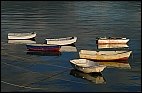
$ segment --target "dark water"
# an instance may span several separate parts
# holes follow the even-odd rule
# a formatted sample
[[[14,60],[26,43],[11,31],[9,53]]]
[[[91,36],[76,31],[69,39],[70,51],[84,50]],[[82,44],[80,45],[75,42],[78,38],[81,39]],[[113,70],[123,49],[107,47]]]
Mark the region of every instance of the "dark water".
[[[52,91],[61,92],[123,92],[141,92],[141,2],[137,1],[73,1],[49,1],[45,2],[35,1],[2,1],[1,8],[1,91],[41,91],[54,92]],[[96,41],[96,37],[100,36],[111,36],[126,37],[130,39],[128,44],[129,48],[132,52],[127,64],[130,65],[130,69],[115,67],[107,68],[101,73],[85,74],[74,70],[69,62],[72,59],[79,58],[78,52],[82,49],[94,50],[97,49]],[[50,38],[54,38],[72,36],[76,36],[79,38],[75,44],[77,51],[75,52],[65,52],[45,54],[43,53],[27,53],[25,44],[8,43],[7,36],[8,32],[37,32],[36,43],[43,43],[47,37]]]

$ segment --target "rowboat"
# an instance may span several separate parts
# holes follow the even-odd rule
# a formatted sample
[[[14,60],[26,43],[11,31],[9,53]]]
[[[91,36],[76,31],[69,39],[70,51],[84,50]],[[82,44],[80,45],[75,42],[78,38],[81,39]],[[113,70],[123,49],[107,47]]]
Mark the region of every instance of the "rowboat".
[[[27,50],[34,51],[59,51],[61,47],[62,46],[57,45],[47,44],[26,44]]]
[[[126,48],[130,47],[126,44],[125,43],[121,44],[97,44],[97,48],[99,49],[110,48]]]
[[[104,65],[108,68],[112,68],[125,69],[131,69],[131,67],[129,63],[127,62],[129,61],[117,62],[118,61],[114,62],[116,61],[111,62],[107,62],[103,61],[104,62],[98,62],[99,64]]]
[[[74,60],[70,60],[70,62],[73,68],[74,68],[85,73],[99,72],[102,72],[106,66],[102,65],[99,64],[93,61],[92,61],[85,59],[72,59]]]
[[[81,50],[79,53],[80,58],[84,58],[92,60],[101,61],[113,61],[117,60],[120,61],[124,60],[128,60],[129,57],[132,52],[132,51],[127,50],[117,51],[112,50],[114,51],[97,51],[85,50]]]
[[[8,33],[8,39],[17,39],[18,40],[19,39],[21,40],[26,39],[32,39],[36,37],[36,33],[35,32],[32,32],[28,33]]]
[[[106,81],[101,72],[97,73],[84,73],[75,69],[72,69],[70,73],[71,76],[72,74],[72,76],[86,80],[96,84],[105,84],[106,82]]]
[[[66,38],[52,39],[46,39],[46,43],[49,44],[63,45],[69,45],[73,44],[77,41],[77,37],[66,37]]]
[[[110,43],[115,44],[122,43],[126,43],[130,40],[129,39],[122,37],[100,37],[96,38],[96,43],[99,44],[105,44]]]
[[[8,40],[8,43],[12,44],[10,43],[15,44],[25,44],[36,43],[36,41],[34,40]]]
[[[74,46],[61,46],[60,52],[77,52],[77,48]]]
[[[61,52],[59,51],[27,51],[27,55],[32,55],[45,56],[60,56],[61,54]]]

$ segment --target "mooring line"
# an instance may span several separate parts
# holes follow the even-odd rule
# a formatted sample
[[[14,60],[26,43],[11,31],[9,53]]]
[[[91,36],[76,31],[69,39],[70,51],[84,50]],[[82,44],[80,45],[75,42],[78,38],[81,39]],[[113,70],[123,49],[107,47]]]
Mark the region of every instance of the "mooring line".
[[[49,64],[45,64],[43,65],[48,65],[58,67],[62,68],[71,69],[70,67],[66,67],[57,65],[55,65],[48,63]],[[22,57],[12,55],[8,55],[10,56],[18,58],[25,60],[31,61],[31,59],[24,58]],[[40,60],[37,60],[33,62],[38,62]],[[43,64],[43,63],[42,62],[42,64]]]
[[[38,82],[46,80],[46,79],[50,79],[61,74],[62,72],[63,74],[66,70],[63,71],[55,73],[54,74],[47,77],[38,81]],[[34,83],[30,83],[33,84],[37,82],[32,82]]]
[[[39,74],[44,75],[46,76],[45,74],[41,73],[28,70],[18,66],[13,65],[3,62],[1,62],[7,65],[9,65],[17,68],[20,69],[27,71],[31,71],[30,72]],[[48,77],[39,81],[47,80],[45,79],[49,78],[48,79],[58,75],[66,71],[65,69],[64,71],[55,73],[49,76],[47,76]]]
[[[62,80],[70,82],[78,83],[83,84],[88,84],[86,83],[85,83],[74,81],[69,80],[65,79],[58,78],[54,76],[60,75],[62,72],[66,72],[64,71],[63,71],[59,73],[58,72],[52,75],[51,75],[44,79],[40,80],[41,81],[51,78],[55,77],[56,79]],[[31,72],[36,73],[43,75],[46,75],[38,72],[34,72],[23,68],[18,67],[14,65],[14,66],[15,67],[26,70]],[[9,64],[8,64],[4,62],[1,63],[5,63],[5,64],[13,66],[13,65]],[[16,84],[12,84],[10,85],[14,85]],[[35,83],[34,81],[33,83]],[[32,84],[31,82],[30,84]],[[18,86],[17,84],[16,86]],[[27,88],[26,86],[25,88]],[[39,82],[39,81],[38,80],[38,82]],[[8,83],[7,82],[7,84],[8,84]],[[9,84],[10,84],[10,83],[9,82]],[[24,86],[23,85],[23,87],[24,87]],[[30,87],[29,86],[29,88],[30,88]],[[35,88],[34,87],[34,89],[35,89]],[[41,88],[40,87],[40,89],[41,89]],[[43,88],[42,87],[42,89],[43,89]]]
[[[18,87],[22,88],[35,89],[44,89],[42,88],[35,88],[27,86],[20,85],[11,83],[1,80],[1,82],[9,85]],[[46,87],[46,89],[47,89],[47,88]]]
[[[16,68],[20,69],[34,73],[38,73],[40,74],[42,73],[32,71],[27,69],[25,69],[21,67],[9,64],[5,62],[1,62],[4,64],[12,66]]]
[[[39,73],[37,74],[46,75],[44,74],[39,72],[35,72],[27,69],[25,69],[21,67],[9,64],[5,62],[1,62],[4,64],[12,66],[16,68],[20,69],[34,73]],[[57,75],[55,74],[60,74],[58,72],[50,76],[47,77],[50,78],[52,78],[50,77]],[[65,70],[63,71],[62,72],[67,71]],[[60,73],[61,73],[61,72],[60,72]]]
[[[47,88],[32,88],[32,87],[23,86],[23,85],[16,85],[16,84],[8,83],[8,82],[2,81],[3,83],[6,83],[10,85],[17,86],[17,87],[30,88],[30,89],[47,89]],[[46,75],[38,72],[34,72],[14,65],[9,64],[4,62],[3,62],[4,64],[10,65],[20,69],[19,68],[27,71],[29,71],[34,73],[38,73],[42,75]],[[61,78],[58,78],[56,77],[56,79],[59,79],[59,80],[64,80],[64,81],[73,82],[73,83],[87,84],[87,83],[83,83],[83,82],[72,81],[73,80],[61,79]],[[31,61],[31,58],[30,59],[24,58],[23,57],[15,56],[14,55],[10,55],[6,53],[5,54],[7,54],[8,56],[11,56],[11,57],[16,57],[16,58],[24,59],[25,60]],[[59,65],[53,65],[53,64],[45,64],[45,65],[50,65],[50,66],[60,67],[60,68],[73,69],[68,67],[60,66]],[[62,73],[61,71],[60,73],[57,73],[50,76],[48,78],[51,78],[58,75],[58,74]],[[41,80],[41,81],[46,80],[46,78]],[[39,60],[37,60],[37,63]],[[43,63],[42,64],[43,64]],[[57,75],[56,74],[57,74]],[[33,83],[34,83],[34,82]]]

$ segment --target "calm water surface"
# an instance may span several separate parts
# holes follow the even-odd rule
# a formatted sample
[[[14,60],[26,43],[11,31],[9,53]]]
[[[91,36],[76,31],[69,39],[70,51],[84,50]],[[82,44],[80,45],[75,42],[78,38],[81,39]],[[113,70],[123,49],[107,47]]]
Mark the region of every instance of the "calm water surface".
[[[54,92],[52,91],[61,92],[141,92],[141,2],[135,1],[88,1],[77,1],[73,2],[69,1],[48,1],[44,2],[32,1],[2,1],[1,8],[1,86],[1,90],[10,92],[15,91],[23,92],[22,91],[41,91]],[[113,66],[105,68],[103,72],[101,73],[85,74],[81,72],[74,70],[69,62],[72,59],[79,58],[78,52],[82,49],[94,50],[97,49],[96,41],[96,37],[101,36],[111,36],[126,37],[130,39],[128,45],[130,50],[132,50],[132,53],[128,61],[121,65],[127,64],[130,68],[124,67],[122,68]],[[10,32],[36,32],[37,34],[35,43],[43,43],[46,38],[55,38],[71,36],[77,36],[78,38],[77,42],[75,43],[75,47],[70,46],[77,51],[63,51],[55,53],[27,53],[25,44],[18,44],[7,40],[7,34]]]

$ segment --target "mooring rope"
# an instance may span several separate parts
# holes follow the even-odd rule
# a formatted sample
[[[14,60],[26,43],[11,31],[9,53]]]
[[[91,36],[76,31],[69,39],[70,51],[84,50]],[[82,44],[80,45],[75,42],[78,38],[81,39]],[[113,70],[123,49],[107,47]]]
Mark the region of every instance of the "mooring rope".
[[[26,69],[25,69],[21,67],[9,64],[5,62],[0,62],[7,65],[12,66],[16,68],[21,69],[27,71],[29,71],[33,73],[38,73],[40,72],[36,72]]]
[[[41,89],[44,90],[49,88],[38,88],[30,87],[26,85],[27,86],[15,84],[1,80],[1,82],[9,85],[18,87],[22,88],[35,89]],[[25,69],[21,67],[6,63],[7,62],[1,62],[4,64],[15,67],[19,69],[26,70],[24,71],[29,71],[33,73],[37,73],[42,75],[46,75],[45,74],[37,72],[32,71],[27,69]],[[9,53],[4,53],[4,55],[6,55],[17,58],[21,60],[24,60],[31,61],[31,58],[24,58],[19,56],[11,55],[7,54]],[[49,76],[44,79],[43,79],[39,81],[43,81],[47,79],[52,78],[58,75],[59,75],[64,72],[65,72],[65,70],[63,71],[59,73],[60,72],[54,73],[54,74]],[[56,77],[56,79],[62,80],[70,82],[83,84],[87,84],[88,83],[79,82],[65,79],[58,78]],[[64,68],[69,70],[72,69],[72,68],[61,66],[53,64],[44,64],[46,65],[54,66],[57,67]],[[36,82],[32,82],[29,84],[33,84]],[[39,60],[36,60],[37,63]],[[41,63],[43,64],[45,63]]]
[[[35,72],[27,69],[25,69],[21,67],[9,64],[5,62],[1,62],[4,64],[12,66],[16,68],[20,69],[34,73],[39,73],[37,74],[46,75],[39,72]],[[52,78],[51,77],[61,73],[67,71],[65,70],[59,73],[56,73],[52,75],[48,76],[48,78]],[[70,67],[70,69],[71,69],[71,68]]]
[[[41,90],[45,89],[44,90],[49,88],[35,88],[27,86],[15,84],[11,83],[1,80],[1,82],[6,84],[18,87],[23,88],[36,89],[43,89]],[[49,76],[44,79],[40,80],[41,81],[51,78],[55,77],[55,76],[59,75],[63,72],[64,72],[66,71],[62,71],[62,72],[53,74],[54,75]],[[84,83],[70,80],[58,78],[56,77],[56,79],[62,80],[70,82],[78,83],[82,84],[86,84],[88,83]],[[3,63],[7,65],[8,65],[18,68],[22,69],[27,70],[27,69],[21,68],[17,66],[5,63],[6,62],[1,62]],[[36,82],[33,82],[29,84],[34,84]],[[40,73],[38,72],[33,72],[35,73]],[[34,71],[30,71],[32,72]],[[40,74],[42,74],[41,72]],[[45,75],[44,73],[43,75]],[[28,70],[28,71],[29,71],[30,70]],[[39,81],[38,80],[38,82],[39,82]]]
[[[32,72],[33,73],[37,73],[43,75],[47,75],[42,73],[41,73],[28,70],[17,66],[13,65],[3,62],[1,62],[7,65],[9,65],[17,68],[20,69]],[[54,74],[49,76],[49,74],[46,78],[46,79],[39,80],[41,81],[46,80],[48,77],[48,79],[61,74],[62,73],[66,71],[65,69],[64,71],[55,73]],[[38,82],[39,82],[39,81],[38,80]]]
[[[8,53],[4,53],[7,55],[13,57],[21,59],[19,60],[24,60],[31,61],[31,58],[24,58],[19,56],[9,55]],[[44,65],[48,65],[58,67],[62,68],[71,69],[71,67],[67,67],[56,65],[54,65],[49,63]],[[35,60],[34,62],[39,62],[39,60]],[[42,62],[42,64],[43,64],[43,63]]]
[[[42,88],[35,88],[27,86],[20,85],[11,83],[1,80],[1,82],[6,84],[18,87],[22,88],[35,89],[44,89]]]

